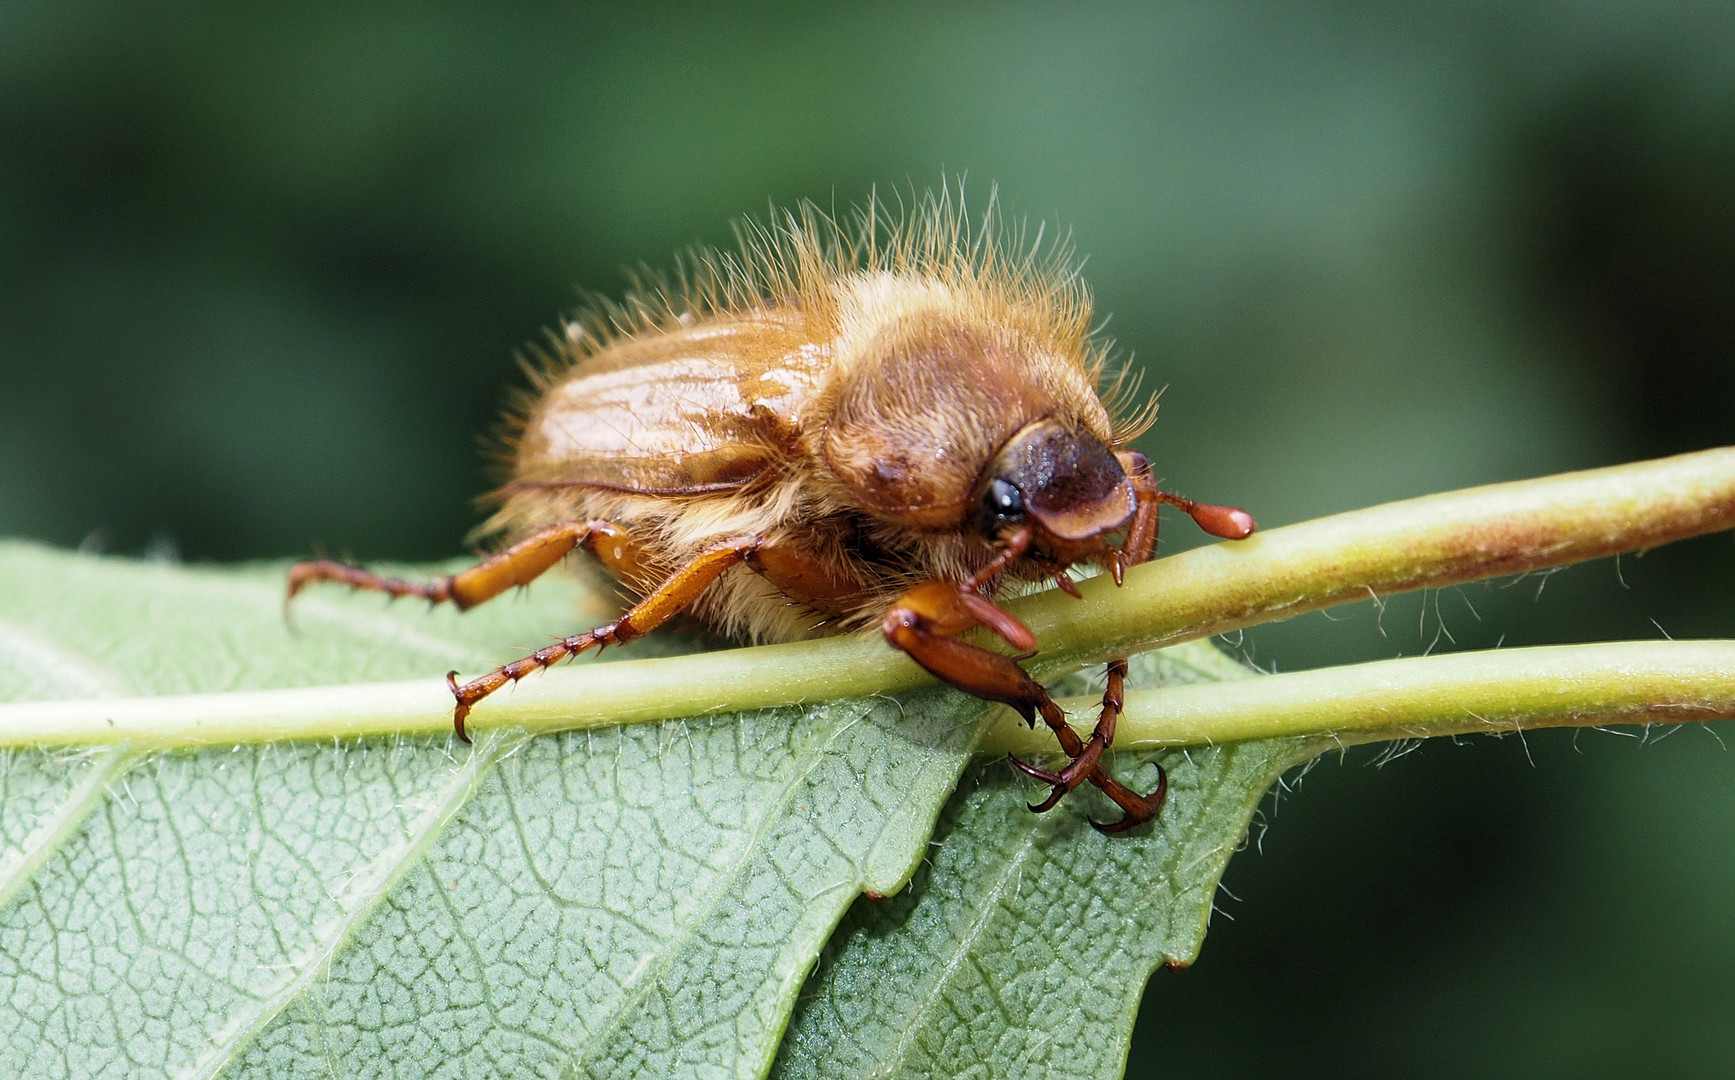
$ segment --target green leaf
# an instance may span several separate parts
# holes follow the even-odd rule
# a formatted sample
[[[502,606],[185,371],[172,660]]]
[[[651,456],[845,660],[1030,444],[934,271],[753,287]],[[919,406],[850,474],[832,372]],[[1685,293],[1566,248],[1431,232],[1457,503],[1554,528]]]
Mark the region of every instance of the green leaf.
[[[14,750],[0,755],[0,1010],[5,1071],[30,1076],[756,1076],[768,1069],[802,986],[833,929],[863,891],[901,896],[858,903],[808,987],[780,1067],[789,1076],[1058,1069],[1070,1075],[1118,1076],[1139,992],[1151,965],[1196,951],[1220,871],[1269,780],[1301,752],[1296,740],[1168,757],[1175,793],[1158,829],[1110,842],[1084,826],[1084,798],[1040,819],[1023,808],[1031,790],[1001,763],[978,764],[928,840],[987,710],[948,690],[536,737],[498,730],[468,749],[448,738],[390,737],[143,753],[122,745],[80,751]],[[534,644],[592,602],[574,583],[555,581],[465,616],[366,597],[308,597],[291,635],[281,618],[281,566],[190,570],[0,545],[0,700],[292,687],[478,669]],[[1134,684],[1219,678],[1244,672],[1201,645],[1136,661]],[[1150,785],[1155,770],[1130,755],[1119,767],[1131,783]]]
[[[1107,838],[1088,828],[1076,808],[1036,818],[1024,806],[1032,791],[998,762],[979,763],[967,771],[936,830],[934,852],[902,894],[889,900],[859,900],[833,937],[802,999],[778,1058],[776,1076],[790,1078],[973,1076],[1120,1077],[1142,989],[1157,963],[1190,964],[1202,943],[1218,881],[1263,795],[1282,771],[1319,751],[1319,740],[1274,740],[1156,755],[1121,754],[1114,772],[1138,791],[1156,784],[1156,761],[1169,771],[1170,795],[1157,824],[1122,837]],[[1243,677],[1249,672],[1203,644],[1134,657],[1132,682],[1149,686]],[[1114,810],[1102,799],[1099,816]]]
[[[1115,1075],[1141,986],[1152,965],[1196,953],[1217,879],[1268,782],[1353,715],[1394,708],[1361,735],[1465,729],[1460,691],[1475,687],[1493,725],[1727,716],[1728,646],[1548,650],[1436,672],[1389,668],[1263,680],[1242,734],[1288,732],[1294,739],[1219,746],[1205,715],[1237,689],[1181,687],[1128,696],[1127,736],[1213,747],[1167,757],[1176,792],[1155,827],[1111,843],[1081,825],[1089,790],[1042,819],[1020,809],[1026,793],[1003,764],[977,767],[927,843],[990,709],[943,688],[715,716],[706,710],[921,686],[916,665],[862,638],[609,666],[504,696],[474,749],[452,742],[434,672],[482,669],[598,612],[599,598],[554,581],[473,614],[382,608],[378,597],[308,597],[298,638],[281,621],[282,567],[192,571],[0,545],[0,697],[9,745],[64,744],[0,756],[0,1065],[28,1076],[758,1075],[771,1065],[807,973],[857,895],[893,893],[933,855],[907,895],[857,908],[809,984],[779,1065],[789,1075],[949,1073]],[[1013,604],[1046,646],[1036,669],[1054,677],[1097,660],[1340,602],[1374,588],[1404,590],[1559,564],[1727,528],[1735,485],[1735,451],[1721,450],[1409,501],[1286,528],[1134,568],[1122,588],[1086,581],[1083,603],[1048,593]],[[1243,673],[1198,643],[1139,663],[1143,682],[1219,680]],[[1645,685],[1620,699],[1561,697],[1551,677],[1513,677],[1513,663]],[[628,718],[651,721],[534,737],[509,722],[555,726]],[[1110,762],[1137,788],[1155,783],[1148,760]],[[330,741],[270,742],[271,736],[315,731]],[[1349,681],[1349,696],[1320,694],[1317,681]],[[243,744],[194,750],[219,731]],[[100,695],[157,695],[97,708]]]
[[[387,738],[135,754],[123,746],[76,753],[10,750],[1,758],[0,1073],[19,1076],[758,1075],[770,1061],[802,980],[834,924],[861,890],[895,891],[915,869],[936,815],[964,763],[984,706],[947,691],[534,738],[501,732],[468,749],[448,738]],[[463,617],[368,597],[320,599],[297,611],[298,637],[284,631],[280,568],[180,569],[0,546],[0,699],[276,687],[480,669],[571,623],[578,590],[554,583]]]

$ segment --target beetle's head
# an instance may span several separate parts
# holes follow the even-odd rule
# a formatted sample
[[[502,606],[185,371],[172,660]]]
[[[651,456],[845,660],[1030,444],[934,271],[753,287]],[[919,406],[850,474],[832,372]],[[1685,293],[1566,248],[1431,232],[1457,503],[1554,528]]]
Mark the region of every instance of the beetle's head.
[[[1092,434],[1073,430],[1054,418],[1033,422],[1020,429],[999,449],[977,481],[972,526],[991,542],[1010,530],[1027,525],[1033,528],[1039,545],[1057,553],[1100,547],[1102,536],[1127,526],[1137,505],[1132,484],[1115,455]]]

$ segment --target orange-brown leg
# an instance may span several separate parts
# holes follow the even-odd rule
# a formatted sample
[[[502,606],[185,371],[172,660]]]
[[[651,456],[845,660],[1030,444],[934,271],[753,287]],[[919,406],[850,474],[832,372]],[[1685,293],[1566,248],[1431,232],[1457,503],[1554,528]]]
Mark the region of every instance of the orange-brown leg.
[[[1124,682],[1128,662],[1122,657],[1107,662],[1107,682],[1098,721],[1090,738],[1081,742],[1074,733],[1070,742],[1079,747],[1076,751],[1062,738],[1062,746],[1071,760],[1058,772],[1043,771],[1013,756],[1008,758],[1017,769],[1052,788],[1047,798],[1029,809],[1040,814],[1053,808],[1064,797],[1088,779],[1125,811],[1122,819],[1108,826],[1093,820],[1090,824],[1104,832],[1119,833],[1153,818],[1159,810],[1166,790],[1166,776],[1159,772],[1159,787],[1149,796],[1140,796],[1108,776],[1100,761],[1111,745],[1124,703]],[[1123,567],[1147,561],[1155,545],[1158,501],[1154,487],[1148,480],[1148,469],[1128,468],[1135,484],[1136,508],[1123,545],[1111,565],[1118,583]]]
[[[1064,714],[1042,686],[1030,677],[1013,659],[955,639],[954,635],[984,624],[1018,648],[1034,642],[1033,634],[1014,617],[969,588],[942,581],[930,581],[912,588],[901,596],[881,621],[886,640],[941,680],[976,697],[1009,705],[1033,727],[1037,714],[1051,727],[1071,757],[1083,752],[1083,741],[1066,725]]]
[[[977,697],[1007,704],[1032,724],[1039,714],[1072,760],[1066,776],[1042,773],[1013,758],[1015,764],[1046,782],[1057,784],[1057,793],[1035,810],[1046,810],[1079,783],[1088,780],[1125,811],[1123,821],[1108,826],[1092,823],[1104,832],[1120,832],[1155,816],[1162,803],[1165,783],[1149,796],[1140,796],[1104,773],[1099,761],[1111,738],[1120,706],[1120,676],[1124,678],[1125,664],[1111,665],[1111,692],[1104,697],[1113,701],[1115,711],[1088,744],[1066,723],[1064,714],[1045,689],[1011,659],[951,637],[979,624],[1000,632],[995,623],[979,617],[983,605],[994,606],[972,590],[936,580],[918,586],[903,595],[884,618],[882,628],[889,642],[943,681]],[[1030,632],[1010,614],[997,608],[1000,621],[1017,628],[1011,635],[1002,634],[1017,648]]]
[[[587,523],[590,530],[582,545],[586,551],[600,563],[614,580],[642,592],[652,588],[663,574],[658,572],[650,551],[643,542],[628,533],[625,528],[608,521],[594,520]]]
[[[297,563],[290,569],[286,601],[291,600],[307,585],[322,581],[347,585],[352,589],[382,592],[394,597],[417,596],[434,603],[449,602],[464,611],[515,587],[529,584],[559,562],[576,547],[584,544],[608,564],[605,549],[631,544],[622,528],[604,520],[553,524],[470,569],[427,583],[413,583],[380,575],[328,559]]]
[[[828,615],[842,614],[855,606],[868,584],[847,574],[842,560],[835,557],[827,558],[820,549],[782,537],[770,539],[757,548],[748,561],[749,566],[789,599]]]
[[[1034,649],[1035,637],[1021,621],[980,594],[977,580],[962,585],[936,580],[923,583],[905,592],[884,616],[881,629],[888,641],[944,682],[980,698],[1009,705],[1031,726],[1040,714],[1072,758],[1083,752],[1083,743],[1066,723],[1064,713],[1045,690],[1013,659],[955,639],[956,635],[982,625],[1024,654]]]
[[[1082,741],[1068,728],[1071,739],[1059,740],[1072,761],[1056,774],[1040,770],[1011,755],[1009,759],[1013,765],[1033,778],[1053,786],[1050,795],[1041,803],[1029,806],[1033,812],[1041,813],[1053,808],[1067,794],[1087,780],[1123,809],[1123,818],[1108,825],[1092,820],[1090,825],[1107,835],[1123,832],[1154,818],[1161,808],[1166,792],[1166,773],[1158,766],[1158,787],[1147,795],[1140,795],[1109,777],[1100,761],[1112,743],[1118,718],[1124,705],[1124,679],[1128,664],[1123,658],[1108,663],[1108,682],[1098,723],[1090,739]]]
[[[1108,776],[1100,761],[1112,744],[1118,720],[1124,706],[1125,657],[1108,661],[1106,685],[1099,718],[1090,738],[1076,751],[1062,738],[1062,747],[1071,759],[1058,773],[1041,770],[1013,757],[1012,764],[1031,777],[1052,786],[1049,797],[1030,808],[1039,814],[1053,808],[1066,795],[1088,779],[1124,811],[1123,819],[1110,824],[1090,823],[1100,831],[1111,834],[1126,831],[1155,817],[1166,795],[1166,775],[1159,766],[1158,787],[1148,795],[1138,795]],[[1206,533],[1230,539],[1243,539],[1255,531],[1253,517],[1238,508],[1197,503],[1155,488],[1146,459],[1135,452],[1121,453],[1120,460],[1135,488],[1136,508],[1121,549],[1115,553],[1110,568],[1118,585],[1126,567],[1148,561],[1156,546],[1159,504],[1170,503],[1187,512]]]
[[[756,536],[727,541],[699,554],[618,619],[580,635],[568,637],[460,686],[453,671],[446,677],[455,699],[454,728],[459,737],[469,742],[464,724],[472,706],[503,686],[592,648],[626,644],[648,633],[693,603],[707,586],[732,567],[746,560],[760,543]]]

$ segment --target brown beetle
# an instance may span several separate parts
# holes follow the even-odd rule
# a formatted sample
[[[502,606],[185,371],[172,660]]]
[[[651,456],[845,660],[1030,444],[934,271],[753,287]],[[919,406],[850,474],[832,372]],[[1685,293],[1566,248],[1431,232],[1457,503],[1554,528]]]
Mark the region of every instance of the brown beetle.
[[[1039,813],[1088,780],[1122,808],[1125,817],[1100,829],[1119,833],[1156,815],[1165,787],[1145,797],[1114,781],[1100,765],[1120,712],[1126,661],[1110,661],[1100,720],[1088,741],[1075,734],[1052,699],[1013,659],[956,638],[981,625],[1026,656],[1037,648],[1032,633],[994,599],[1047,581],[1076,594],[1069,568],[1096,565],[1115,576],[1153,553],[1160,503],[1176,504],[1212,535],[1240,539],[1255,529],[1245,511],[1195,503],[1156,489],[1145,458],[1128,447],[1153,410],[1118,424],[1099,390],[1107,350],[1090,336],[1091,300],[1065,250],[1005,238],[992,209],[975,230],[947,192],[924,199],[904,221],[889,224],[871,204],[846,228],[806,204],[768,227],[743,229],[740,254],[696,253],[672,287],[662,282],[573,324],[521,409],[509,456],[512,471],[485,531],[511,541],[498,555],[442,581],[415,585],[326,560],[300,563],[290,571],[289,595],[318,580],[470,607],[534,579],[581,546],[641,599],[616,621],[558,642],[462,685],[450,674],[458,735],[472,706],[505,684],[591,648],[629,643],[683,610],[740,639],[783,641],[878,626],[889,642],[948,684],[1048,723],[1071,762],[1052,774],[1014,759],[1016,767],[1053,788]]]

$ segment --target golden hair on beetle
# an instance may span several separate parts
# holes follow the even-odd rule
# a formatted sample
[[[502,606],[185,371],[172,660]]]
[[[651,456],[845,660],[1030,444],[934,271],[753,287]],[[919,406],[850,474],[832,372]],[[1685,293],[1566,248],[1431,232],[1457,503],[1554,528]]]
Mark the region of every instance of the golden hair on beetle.
[[[962,505],[987,458],[1022,424],[1058,411],[1115,449],[1125,448],[1154,418],[1149,407],[1116,420],[1114,407],[1132,388],[1124,378],[1100,395],[1108,344],[1091,337],[1092,301],[1065,240],[1046,244],[1005,223],[992,196],[978,218],[947,187],[894,216],[875,200],[840,222],[807,202],[764,223],[738,223],[736,251],[690,251],[669,276],[640,272],[636,288],[619,303],[595,300],[533,370],[533,388],[517,400],[506,442],[512,477],[495,496],[500,509],[480,531],[511,540],[559,519],[606,518],[645,534],[655,552],[638,587],[653,586],[703,546],[734,534],[770,535],[844,515],[872,536],[882,558],[864,567],[843,536],[815,537],[825,576],[854,582],[848,605],[805,606],[745,569],[725,575],[693,610],[724,633],[754,641],[786,640],[876,623],[892,597],[922,579],[967,576],[985,558],[983,542],[958,536]],[[752,482],[722,484],[703,465],[657,483],[562,486],[575,447],[593,454],[585,479],[606,482],[654,457],[661,461],[725,443],[717,471],[753,472]],[[618,434],[604,447],[597,436],[569,438],[575,427]],[[649,382],[659,393],[633,397]]]
[[[510,472],[483,533],[503,538],[506,548],[474,569],[423,587],[320,561],[292,570],[290,592],[319,579],[470,606],[533,579],[581,546],[637,600],[618,621],[562,641],[460,686],[453,678],[458,733],[471,707],[505,684],[587,649],[630,642],[683,610],[744,641],[781,641],[871,627],[943,681],[1047,722],[1072,761],[1058,774],[1016,764],[1054,788],[1044,810],[1082,781],[1095,784],[1127,812],[1114,832],[1153,817],[1163,793],[1141,796],[1118,785],[1099,767],[1118,714],[1124,661],[1112,662],[1099,727],[1088,744],[1073,733],[1045,690],[1009,658],[957,638],[981,625],[1024,654],[1037,648],[1033,634],[995,601],[1009,590],[1051,582],[1071,592],[1070,568],[1095,564],[1116,576],[1153,552],[1159,503],[1178,505],[1215,536],[1242,538],[1254,529],[1246,513],[1161,493],[1130,443],[1155,417],[1152,403],[1118,418],[1135,387],[1120,379],[1103,391],[1108,345],[1091,334],[1092,300],[1065,241],[1045,245],[1002,221],[993,197],[978,220],[966,215],[962,194],[945,187],[892,217],[875,200],[841,223],[806,202],[763,225],[738,226],[735,252],[693,251],[666,277],[646,275],[621,303],[594,302],[532,372],[532,388],[516,402],[504,456]]]

